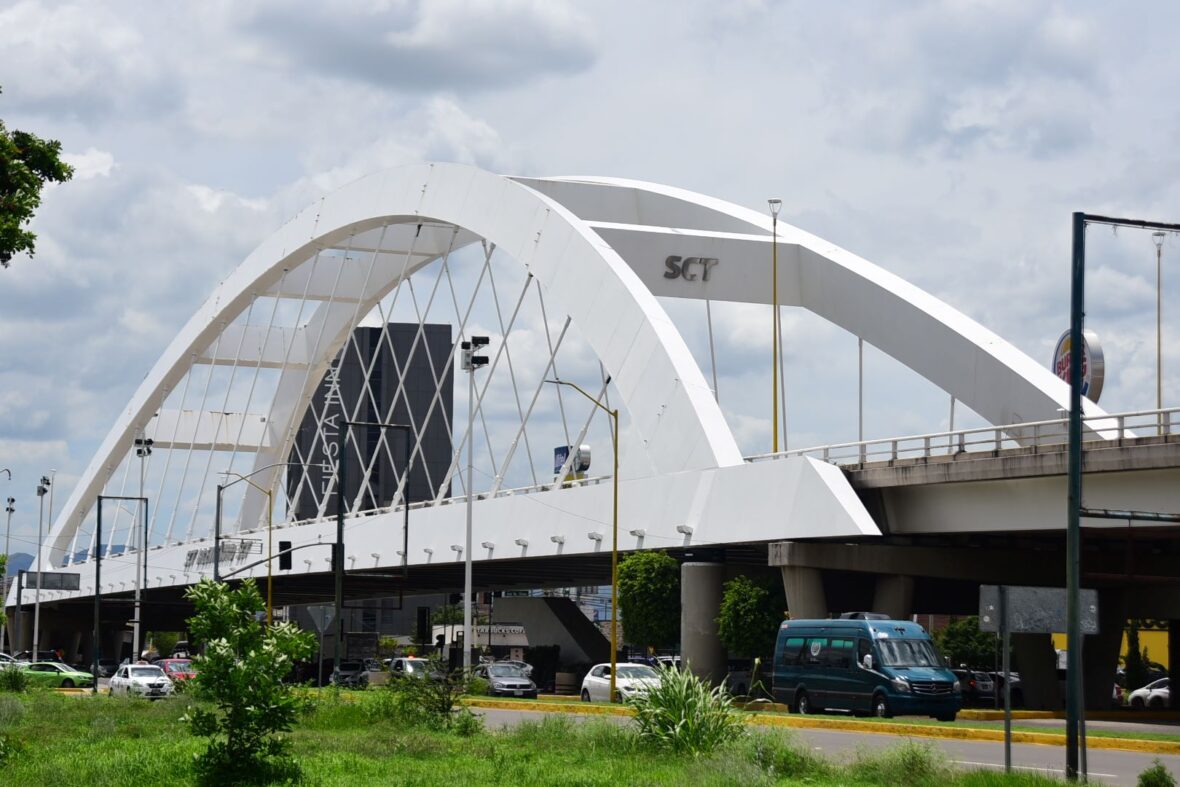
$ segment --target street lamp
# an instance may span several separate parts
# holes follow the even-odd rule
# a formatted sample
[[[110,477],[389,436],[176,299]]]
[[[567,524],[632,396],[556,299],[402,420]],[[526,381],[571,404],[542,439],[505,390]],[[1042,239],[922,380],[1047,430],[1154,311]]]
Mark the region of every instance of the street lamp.
[[[610,697],[613,702],[616,696],[618,601],[617,595],[618,579],[618,524],[619,456],[618,409],[608,408],[575,383],[558,380],[545,380],[546,383],[571,387],[580,393],[600,409],[607,413],[612,420],[613,472],[613,504],[612,527],[611,568],[611,600],[612,606],[610,640]]]
[[[143,527],[146,535],[149,519],[148,502],[147,497],[111,496],[99,494],[96,499],[96,530],[94,543],[95,547],[94,623],[92,657],[92,673],[95,677],[91,692],[97,695],[98,685],[98,665],[101,654],[101,601],[102,597],[101,572],[103,553],[102,516],[103,504],[105,500],[128,501],[136,501],[141,503],[143,515]],[[144,552],[144,563],[146,575],[146,552]]]
[[[778,385],[778,373],[779,355],[778,351],[779,319],[777,276],[777,217],[780,211],[782,203],[781,199],[774,198],[767,200],[772,217],[772,332],[772,418],[773,428],[772,453],[778,453],[778,400],[779,396]]]
[[[6,559],[9,554],[9,545],[12,515],[15,510],[14,505],[15,499],[9,495],[6,500],[6,527],[4,553]],[[4,573],[0,578],[0,598],[6,598],[8,589],[8,570],[6,561]],[[0,622],[0,648],[4,647],[4,640],[7,630],[5,622]],[[10,484],[12,480],[11,470],[7,468],[0,468],[0,472],[7,473]],[[9,651],[15,651],[9,642]]]
[[[1157,252],[1157,349],[1156,355],[1157,387],[1157,411],[1163,411],[1162,386],[1162,247],[1165,237],[1165,233],[1161,231],[1156,231],[1151,236]],[[1159,433],[1164,434],[1163,412],[1158,415],[1160,420]]]
[[[469,373],[469,411],[467,443],[468,450],[466,520],[466,533],[464,555],[464,641],[462,665],[465,675],[470,669],[470,651],[474,640],[472,632],[472,527],[474,494],[473,487],[474,400],[474,371],[488,364],[489,360],[486,355],[475,355],[476,349],[488,345],[491,340],[487,336],[474,336],[468,341],[461,342],[462,358],[462,369]]]
[[[139,659],[141,654],[141,634],[143,630],[141,626],[141,604],[142,588],[146,581],[147,568],[146,564],[148,544],[148,533],[145,525],[141,542],[139,546],[141,554],[136,563],[136,579],[134,599],[133,642],[133,659]],[[145,474],[147,458],[152,454],[153,439],[141,437],[134,440],[135,452],[140,461],[139,497],[144,497]]]
[[[34,662],[38,660],[39,642],[39,623],[40,597],[42,581],[42,546],[44,515],[44,496],[49,490],[52,483],[50,477],[42,476],[36,489],[36,493],[40,501],[40,506],[37,545],[37,557],[36,570],[37,576],[35,588],[34,620],[32,658]]]
[[[267,495],[271,505],[271,510],[268,514],[268,521],[273,515],[273,499],[270,492],[253,482],[248,481],[252,476],[277,467],[304,467],[302,463],[290,462],[270,464],[257,469],[245,475],[234,473],[230,471],[222,471],[219,475],[235,475],[237,479],[226,484],[220,484],[216,485],[213,558],[213,581],[220,582],[220,549],[222,518],[222,495],[227,488],[241,481],[246,481],[260,491]],[[270,559],[268,555],[268,573]],[[268,575],[268,590],[269,588],[269,573]],[[268,605],[270,600],[268,596]]]
[[[271,489],[264,488],[260,485],[246,476],[226,471],[222,474],[235,476],[236,480],[231,483],[243,481],[268,497],[268,536],[267,559],[267,579],[266,622],[268,629],[272,623],[273,597],[273,493]],[[219,495],[230,484],[218,486]]]

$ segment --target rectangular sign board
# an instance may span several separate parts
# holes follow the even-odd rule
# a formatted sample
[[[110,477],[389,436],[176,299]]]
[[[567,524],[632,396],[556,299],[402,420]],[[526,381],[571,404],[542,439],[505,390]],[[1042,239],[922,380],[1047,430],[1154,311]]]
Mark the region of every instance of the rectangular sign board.
[[[1062,588],[1019,586],[1007,586],[1008,628],[1011,633],[1060,633],[1066,631],[1066,590]],[[980,605],[979,610],[980,630],[986,632],[999,632],[1000,605],[999,600],[999,586],[983,584],[980,588]],[[1092,589],[1081,589],[1079,593],[1081,630],[1084,635],[1099,633],[1097,592]]]
[[[80,574],[76,573],[54,572],[40,572],[40,589],[45,590],[55,590],[76,591],[80,590]],[[24,574],[23,585],[24,589],[33,589],[37,587],[37,571],[23,571],[19,573]]]

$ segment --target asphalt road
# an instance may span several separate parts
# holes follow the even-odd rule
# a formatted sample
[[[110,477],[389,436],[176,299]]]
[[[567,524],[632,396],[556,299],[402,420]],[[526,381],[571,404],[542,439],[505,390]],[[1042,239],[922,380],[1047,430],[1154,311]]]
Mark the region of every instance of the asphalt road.
[[[1151,765],[1154,759],[1160,759],[1174,775],[1180,775],[1180,756],[1091,749],[1088,753],[1088,770],[1090,781],[1110,785],[1136,785],[1138,774]],[[835,762],[849,759],[859,750],[885,748],[896,745],[902,736],[794,728],[789,732]],[[919,742],[928,743],[945,754],[950,761],[966,769],[1002,770],[1004,766],[1004,748],[1001,742],[945,739],[915,738]],[[1048,746],[1025,744],[1012,744],[1012,761],[1014,769],[1037,771],[1057,777],[1064,777],[1065,750],[1063,746]],[[539,718],[538,712],[476,709],[491,729],[512,726],[526,720]],[[572,716],[577,719],[604,718],[620,724],[628,723],[628,718],[615,716]]]

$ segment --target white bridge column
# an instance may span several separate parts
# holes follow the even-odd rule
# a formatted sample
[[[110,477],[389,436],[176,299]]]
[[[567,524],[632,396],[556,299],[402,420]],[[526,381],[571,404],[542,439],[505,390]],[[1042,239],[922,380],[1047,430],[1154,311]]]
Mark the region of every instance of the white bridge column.
[[[822,570],[803,566],[782,565],[781,570],[788,610],[793,619],[826,619],[829,613],[822,577]]]
[[[727,653],[720,640],[716,620],[719,615],[722,597],[722,585],[725,578],[725,564],[706,562],[687,562],[681,565],[681,658],[694,674],[715,684],[720,683],[727,674]]]

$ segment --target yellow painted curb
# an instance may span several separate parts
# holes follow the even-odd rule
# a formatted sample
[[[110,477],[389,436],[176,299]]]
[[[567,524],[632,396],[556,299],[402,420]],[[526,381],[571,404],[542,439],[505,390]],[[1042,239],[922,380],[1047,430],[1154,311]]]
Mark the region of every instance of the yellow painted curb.
[[[838,731],[926,738],[1001,742],[1005,739],[1002,730],[950,726],[946,727],[883,722],[873,722],[804,716],[768,715],[750,713],[746,722],[754,726],[824,729]],[[585,703],[538,701],[504,701],[475,698],[464,698],[463,703],[468,706],[493,709],[586,715],[633,716],[629,708],[595,703]],[[1180,754],[1180,742],[1101,737],[1092,735],[1087,738],[1087,748],[1162,754]],[[1065,746],[1065,736],[1061,734],[1012,731],[1012,743],[1058,746]]]
[[[958,718],[981,721],[1002,721],[1004,717],[1004,711],[1000,710],[968,709],[961,709],[958,714]],[[1051,719],[1060,717],[1055,711],[1013,710],[1011,716],[1012,720],[1041,719]],[[1093,714],[1087,714],[1087,718],[1094,718]]]

